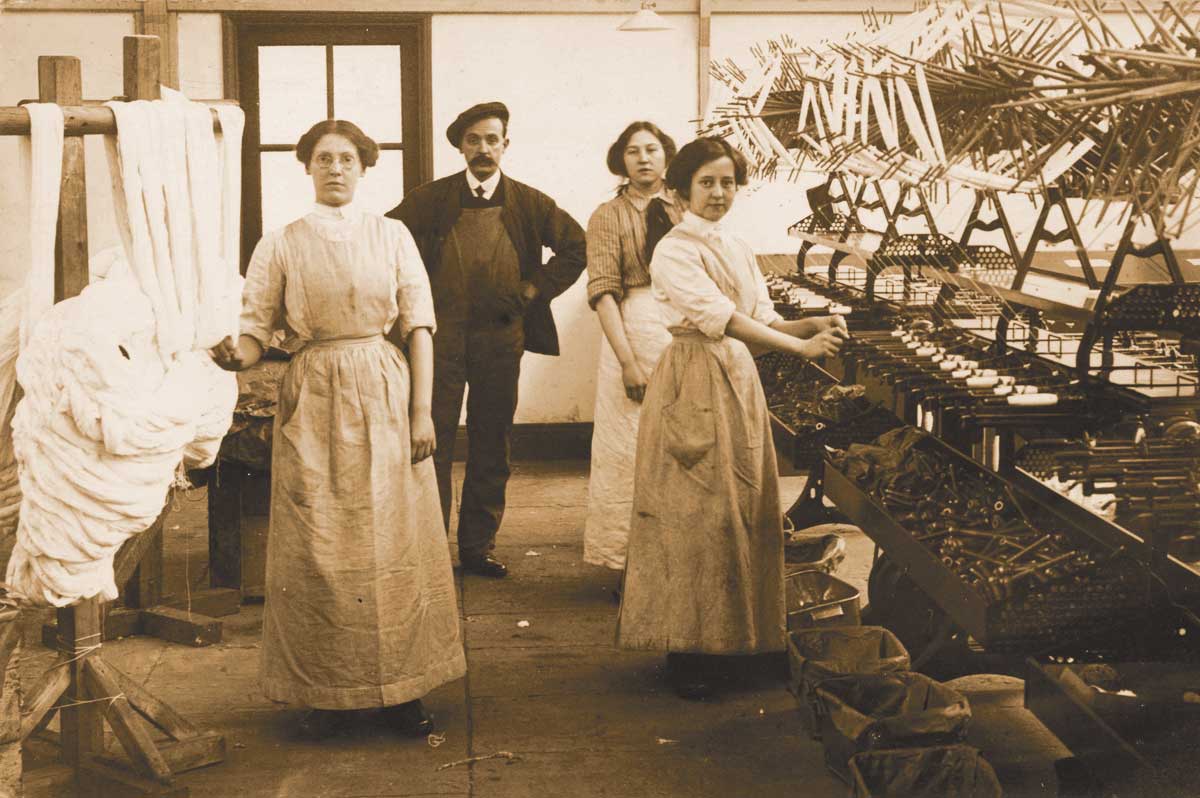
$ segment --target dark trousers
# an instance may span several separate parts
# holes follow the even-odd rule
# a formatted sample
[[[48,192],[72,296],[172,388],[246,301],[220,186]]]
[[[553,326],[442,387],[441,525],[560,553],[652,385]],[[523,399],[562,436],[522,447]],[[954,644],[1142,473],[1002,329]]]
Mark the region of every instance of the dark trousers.
[[[506,486],[510,473],[510,435],[518,398],[518,383],[523,344],[520,319],[515,324],[475,328],[463,325],[440,326],[434,338],[434,363],[432,411],[437,447],[434,459],[444,521],[448,534],[452,491],[451,473],[455,439],[462,407],[464,388],[468,383],[467,422],[468,448],[458,527],[459,558],[481,557],[491,551],[503,516]]]

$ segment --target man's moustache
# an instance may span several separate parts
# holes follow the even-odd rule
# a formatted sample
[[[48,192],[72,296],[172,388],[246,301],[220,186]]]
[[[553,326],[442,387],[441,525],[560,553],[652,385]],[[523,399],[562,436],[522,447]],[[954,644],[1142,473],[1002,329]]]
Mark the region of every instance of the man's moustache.
[[[477,164],[483,165],[488,164],[492,164],[493,160],[489,157],[485,156],[477,156],[472,159],[470,163],[474,165]]]

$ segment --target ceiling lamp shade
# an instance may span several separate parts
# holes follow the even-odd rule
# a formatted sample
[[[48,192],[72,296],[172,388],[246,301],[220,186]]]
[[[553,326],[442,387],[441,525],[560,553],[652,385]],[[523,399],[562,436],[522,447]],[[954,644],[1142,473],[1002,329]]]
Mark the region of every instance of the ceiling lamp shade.
[[[639,10],[631,17],[619,26],[618,30],[629,32],[636,32],[668,30],[672,28],[654,10],[656,3],[643,0]]]

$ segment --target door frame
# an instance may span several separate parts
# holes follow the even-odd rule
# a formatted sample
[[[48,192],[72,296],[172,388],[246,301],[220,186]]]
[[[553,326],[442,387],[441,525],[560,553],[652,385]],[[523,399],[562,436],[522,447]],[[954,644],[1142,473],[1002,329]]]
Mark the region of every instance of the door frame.
[[[242,156],[242,205],[241,268],[245,271],[254,248],[262,234],[261,223],[262,202],[258,110],[258,67],[255,47],[266,44],[353,44],[392,43],[397,34],[409,43],[401,48],[401,89],[403,98],[416,97],[416,113],[405,113],[402,118],[403,162],[403,180],[405,192],[433,178],[432,74],[432,15],[395,14],[301,13],[224,13],[222,19],[223,83],[226,98],[239,100],[246,117]]]

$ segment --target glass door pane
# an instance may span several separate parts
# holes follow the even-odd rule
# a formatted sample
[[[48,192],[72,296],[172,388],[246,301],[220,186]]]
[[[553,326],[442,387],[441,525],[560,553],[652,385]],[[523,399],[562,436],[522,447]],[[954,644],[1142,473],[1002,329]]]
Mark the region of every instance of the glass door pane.
[[[333,46],[334,95],[333,101],[335,117],[354,122],[379,143],[402,143],[401,70],[401,50],[399,46],[387,45],[365,45],[361,46]]]
[[[263,46],[258,49],[259,63],[259,84],[260,144],[294,145],[302,134],[313,124],[327,117],[326,48],[322,46]]]

